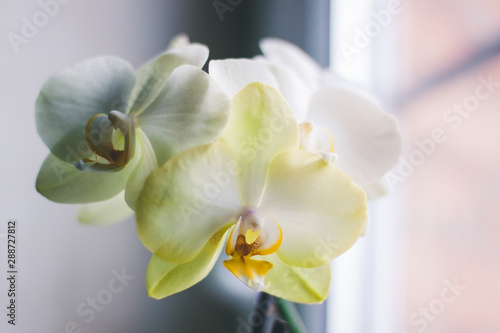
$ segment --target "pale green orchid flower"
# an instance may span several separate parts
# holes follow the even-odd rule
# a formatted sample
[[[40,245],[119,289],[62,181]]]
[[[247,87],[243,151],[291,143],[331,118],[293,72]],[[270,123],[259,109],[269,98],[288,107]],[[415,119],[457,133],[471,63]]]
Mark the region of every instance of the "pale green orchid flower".
[[[183,290],[197,283],[209,273],[223,249],[230,257],[223,265],[249,287],[297,302],[314,303],[323,301],[328,295],[331,274],[330,261],[350,248],[357,240],[365,225],[367,205],[364,191],[352,181],[348,174],[333,164],[327,163],[316,154],[299,149],[300,137],[298,125],[287,102],[274,87],[252,82],[234,97],[228,124],[217,142],[192,148],[174,157],[148,177],[136,205],[136,214],[138,233],[144,245],[154,254],[148,267],[146,282],[149,295],[155,298],[162,298]]]
[[[288,101],[300,125],[301,141],[301,149],[317,153],[328,162],[333,162],[348,173],[356,183],[363,187],[369,198],[377,198],[387,193],[381,178],[397,163],[402,150],[402,138],[396,119],[384,111],[351,83],[335,75],[332,71],[322,68],[308,55],[295,45],[279,39],[271,38],[262,40],[260,45],[265,57],[260,56],[254,59],[238,59],[216,60],[210,62],[209,72],[225,89],[232,96],[250,82],[262,82],[278,88]]]
[[[89,223],[115,221],[131,213],[124,203],[133,208],[145,179],[149,173],[177,154],[192,147],[214,141],[225,126],[230,108],[230,99],[218,84],[201,69],[208,57],[208,48],[203,45],[189,42],[186,37],[179,37],[165,52],[142,67],[135,74],[131,65],[120,59],[112,57],[100,57],[88,60],[51,77],[44,84],[36,103],[36,124],[40,136],[51,152],[41,167],[36,184],[37,190],[50,200],[63,203],[86,203],[101,202],[97,205],[85,205],[80,214],[80,220]]]

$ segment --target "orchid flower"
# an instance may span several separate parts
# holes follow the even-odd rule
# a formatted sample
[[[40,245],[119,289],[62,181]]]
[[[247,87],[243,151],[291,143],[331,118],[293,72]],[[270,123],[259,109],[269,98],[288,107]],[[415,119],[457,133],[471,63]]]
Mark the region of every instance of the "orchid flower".
[[[184,36],[175,40],[165,52],[142,67],[135,74],[131,65],[123,60],[112,57],[100,57],[88,60],[51,77],[44,84],[36,103],[36,122],[38,133],[51,152],[40,169],[36,184],[37,190],[50,200],[63,203],[88,203],[99,202],[99,205],[86,205],[80,215],[81,221],[92,222],[97,219],[112,220],[130,213],[130,209],[124,208],[124,201],[133,209],[145,179],[149,173],[180,152],[200,144],[212,142],[217,138],[227,122],[230,105],[230,98],[215,81],[200,69],[208,59],[208,48],[200,44],[190,44]]]
[[[348,173],[366,192],[369,198],[377,198],[386,192],[380,179],[397,163],[402,147],[402,141],[396,120],[359,92],[350,84],[338,77],[331,70],[323,69],[310,57],[295,45],[278,39],[264,39],[260,45],[265,57],[258,57],[254,60],[244,59],[233,59],[210,61],[209,72],[225,89],[232,96],[250,82],[262,82],[278,88],[288,101],[299,123],[302,149],[317,153],[328,162],[333,162]]]
[[[213,267],[223,249],[230,258],[224,261],[224,266],[248,287],[297,302],[310,303],[320,302],[327,297],[330,284],[330,261],[350,248],[357,240],[365,225],[367,205],[364,191],[352,181],[348,174],[333,164],[327,163],[316,154],[300,149],[299,127],[288,104],[281,94],[273,87],[256,82],[248,85],[234,96],[228,123],[217,142],[192,148],[174,157],[148,177],[136,205],[136,217],[139,236],[143,243],[153,254],[147,272],[146,283],[150,297],[162,298],[190,287],[205,277]]]

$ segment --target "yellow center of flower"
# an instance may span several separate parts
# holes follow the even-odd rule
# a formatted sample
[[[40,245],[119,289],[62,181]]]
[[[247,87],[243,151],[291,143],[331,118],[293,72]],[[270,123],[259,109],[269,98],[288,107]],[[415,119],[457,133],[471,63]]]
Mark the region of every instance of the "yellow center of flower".
[[[282,232],[280,227],[275,221],[262,219],[255,210],[247,209],[242,214],[237,224],[233,226],[230,232],[225,251],[232,258],[223,262],[224,266],[244,283],[256,290],[263,290],[266,286],[264,282],[265,276],[273,266],[269,261],[251,259],[252,256],[259,255],[267,255],[276,252],[280,247],[282,239]]]
[[[124,168],[129,161],[133,158],[135,151],[135,132],[131,117],[118,111],[111,111],[109,115],[103,114],[96,114],[88,121],[85,130],[85,139],[89,148],[95,154],[94,158],[84,158],[74,163],[75,167],[82,171],[118,171]],[[114,145],[118,145],[121,140],[123,147],[118,148]]]

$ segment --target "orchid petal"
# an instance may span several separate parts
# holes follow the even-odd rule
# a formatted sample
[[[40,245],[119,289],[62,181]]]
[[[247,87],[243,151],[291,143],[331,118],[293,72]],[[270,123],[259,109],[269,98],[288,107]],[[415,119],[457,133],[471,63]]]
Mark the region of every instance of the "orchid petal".
[[[353,179],[357,183],[363,187],[367,186],[377,181],[397,163],[402,150],[402,140],[396,119],[382,110],[369,100],[355,93],[339,88],[329,88],[319,90],[312,96],[308,118],[314,122],[321,124],[331,132],[335,140],[335,152],[339,157],[336,165],[345,170]]]
[[[224,60],[212,60],[209,64],[209,73],[225,90],[231,97],[233,97],[250,83],[258,82],[278,88],[278,83],[269,69],[261,63],[247,59],[228,59]]]
[[[228,59],[224,60],[212,60],[209,65],[209,74],[217,80],[230,96],[234,96],[245,87],[252,82],[258,82],[278,88],[290,105],[294,113],[299,121],[305,118],[307,110],[308,100],[311,94],[309,89],[294,72],[282,67],[274,65],[264,59],[255,60],[245,59]]]
[[[147,178],[140,196],[136,204],[136,217],[139,236],[146,247],[156,255],[164,260],[175,263],[184,263],[190,261],[201,251],[212,235],[221,230],[226,230],[228,226],[236,222],[234,218],[242,208],[238,197],[236,181],[236,167],[232,151],[224,145],[215,143],[195,147],[180,154],[171,159],[162,167],[156,170]]]
[[[358,84],[345,78],[332,70],[328,69],[324,69],[321,74],[320,87],[333,87],[342,88],[358,94],[368,98],[370,97],[368,90],[368,88]]]
[[[272,217],[281,227],[283,234],[282,243],[277,253],[285,263],[299,267],[315,267],[327,263],[347,250],[355,243],[362,231],[366,220],[367,212],[366,196],[361,188],[353,183],[349,175],[339,168],[325,162],[318,155],[302,150],[292,150],[279,155],[271,162],[266,186],[259,209],[264,216]]]
[[[233,98],[232,109],[228,124],[219,140],[232,148],[236,155],[240,169],[238,176],[238,181],[240,196],[243,204],[247,206],[257,206],[263,190],[270,162],[277,155],[289,149],[297,148],[299,143],[299,135],[298,126],[288,104],[275,88],[258,83],[251,83]]]
[[[78,220],[84,224],[93,225],[106,225],[116,223],[124,220],[132,216],[135,213],[129,207],[125,201],[124,192],[121,193],[110,199],[104,201],[86,204],[81,206],[78,215]]]
[[[273,267],[267,274],[265,278],[265,284],[269,286],[265,290],[266,293],[295,302],[302,303],[319,303],[323,301],[327,298],[329,292],[331,280],[331,267],[330,262],[314,268],[303,268],[291,266],[282,261],[276,253],[268,256],[259,257],[271,263]]]
[[[102,201],[112,198],[124,190],[127,181],[135,166],[140,158],[141,153],[136,153],[134,157],[122,170],[115,172],[83,172],[77,169],[73,164],[64,162],[52,154],[49,155],[44,162],[39,172],[36,182],[37,191],[50,200],[55,202],[64,203],[86,203]]]
[[[197,145],[214,142],[226,124],[230,107],[229,97],[217,83],[203,71],[192,66],[185,65],[177,68],[169,77],[162,93],[143,113],[138,116],[138,125],[144,132],[148,138],[156,154],[158,165],[163,165],[169,158]]]
[[[298,77],[296,73],[285,68],[268,62],[267,66],[273,74],[278,84],[279,89],[291,107],[295,115],[298,122],[304,121],[307,113],[309,100],[312,94],[311,89],[303,83],[303,81]]]
[[[195,43],[182,46],[183,41],[179,41],[180,43],[178,47],[170,48],[164,53],[159,56],[140,68],[137,74],[137,82],[132,93],[130,108],[130,113],[138,115],[144,111],[146,107],[152,103],[158,96],[163,89],[169,77],[175,69],[182,65],[192,65],[199,68],[202,68],[208,57],[209,51],[205,45]]]
[[[44,84],[36,103],[36,121],[38,133],[51,152],[60,159],[69,162],[75,162],[90,152],[85,139],[85,128],[90,118],[99,113],[107,114],[113,110],[125,112],[128,98],[135,82],[135,75],[131,66],[126,62],[117,58],[109,57],[100,57],[88,60],[51,77]]]
[[[133,209],[146,179],[149,174],[158,167],[155,153],[146,135],[140,129],[136,131],[141,148],[142,155],[140,160],[127,181],[125,195],[125,199],[129,207]]]
[[[384,178],[381,178],[380,180],[368,185],[364,186],[364,189],[367,195],[368,199],[376,199],[384,196],[388,193],[390,192],[389,186]]]
[[[316,89],[319,83],[322,70],[318,63],[314,60],[305,52],[295,45],[284,40],[273,38],[267,38],[260,41],[260,47],[266,59],[277,65],[285,67],[290,70],[295,72],[303,81],[307,86]]]
[[[146,286],[148,291],[148,295],[156,299],[160,299],[182,291],[192,286],[205,278],[212,269],[221,253],[224,244],[225,232],[227,230],[222,229],[210,238],[210,239],[199,253],[191,260],[185,263],[180,264],[168,262],[155,255],[151,258],[146,275]]]
[[[184,33],[180,33],[172,38],[169,43],[167,49],[168,50],[176,49],[190,45],[190,40],[188,35]]]

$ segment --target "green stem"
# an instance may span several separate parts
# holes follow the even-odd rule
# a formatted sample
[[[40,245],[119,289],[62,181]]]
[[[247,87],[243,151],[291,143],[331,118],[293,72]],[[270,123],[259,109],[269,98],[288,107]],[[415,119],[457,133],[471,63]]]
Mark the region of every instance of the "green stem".
[[[292,332],[293,333],[308,333],[307,329],[299,313],[294,304],[278,297],[276,297],[278,305],[282,312],[285,319],[288,323]]]

